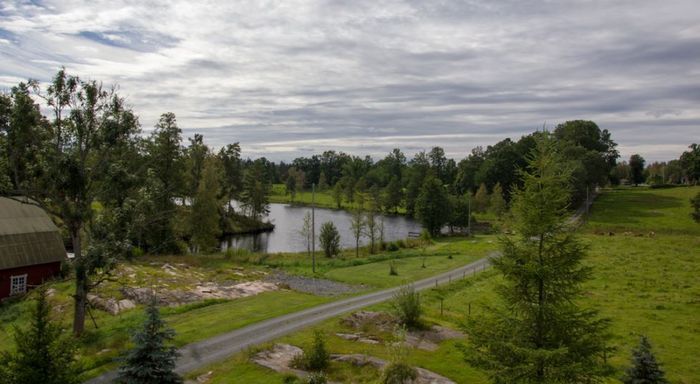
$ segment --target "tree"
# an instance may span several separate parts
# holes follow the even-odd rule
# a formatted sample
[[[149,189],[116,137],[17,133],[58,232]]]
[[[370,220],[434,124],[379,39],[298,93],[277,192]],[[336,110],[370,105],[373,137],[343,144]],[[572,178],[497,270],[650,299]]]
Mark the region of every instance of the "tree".
[[[360,240],[365,230],[366,223],[364,213],[364,203],[365,202],[361,201],[356,208],[352,210],[351,217],[351,227],[353,235],[356,245],[355,249],[356,257],[359,257],[359,250]]]
[[[195,134],[194,137],[189,139],[190,145],[186,150],[186,161],[188,181],[188,186],[187,195],[190,197],[194,197],[197,193],[200,181],[202,180],[202,174],[205,166],[205,162],[209,154],[209,148],[203,143],[203,135],[199,134]]]
[[[428,230],[432,236],[438,236],[442,228],[449,218],[449,199],[447,193],[440,180],[431,175],[426,178],[416,202],[416,214],[424,228]]]
[[[480,212],[484,212],[487,210],[489,202],[489,195],[485,184],[483,182],[474,196],[473,203],[474,201],[474,207],[475,211]]]
[[[492,259],[495,269],[503,275],[504,282],[498,290],[502,306],[488,308],[487,314],[468,321],[470,345],[464,349],[467,361],[476,366],[486,369],[496,383],[552,383],[593,382],[608,373],[603,357],[606,348],[608,321],[597,317],[597,313],[589,309],[581,309],[575,302],[582,292],[581,286],[591,275],[591,269],[580,264],[585,254],[585,246],[579,242],[566,224],[569,199],[569,171],[563,168],[553,140],[546,134],[537,139],[535,150],[528,157],[528,169],[522,172],[523,184],[514,194],[512,207],[518,238],[505,237],[501,240],[502,256]]]
[[[227,145],[219,151],[218,156],[223,168],[222,191],[227,201],[227,206],[230,214],[233,210],[232,201],[240,198],[240,194],[242,189],[243,177],[242,163],[240,158],[241,150],[239,143],[237,141],[236,143]]]
[[[455,227],[458,228],[465,228],[469,226],[470,214],[470,203],[468,194],[462,196],[458,196],[450,195],[450,208],[451,214],[449,218],[448,225],[450,226],[450,230],[453,231]]]
[[[0,357],[0,375],[0,383],[7,384],[71,384],[80,382],[76,363],[75,346],[71,340],[62,335],[62,329],[50,320],[50,307],[45,288],[39,288],[37,292],[36,305],[33,310],[31,323],[27,330],[15,329],[14,339],[15,345],[15,351],[11,353],[4,351]]]
[[[220,194],[220,183],[222,171],[217,158],[210,156],[205,159],[202,174],[202,179],[198,184],[197,191],[192,204],[190,216],[191,246],[193,253],[203,252],[207,253],[216,248],[218,239],[221,234],[220,219],[222,207],[222,203],[219,198]]]
[[[286,193],[290,195],[290,199],[292,203],[293,202],[296,194],[296,178],[292,176],[288,176],[285,183]]]
[[[645,181],[644,172],[645,166],[644,168],[645,161],[643,157],[638,154],[635,154],[630,157],[629,163],[631,182],[636,186],[644,182]]]
[[[494,187],[490,199],[490,208],[493,213],[499,218],[505,213],[507,209],[507,205],[505,200],[503,196],[503,191],[499,182]]]
[[[370,243],[370,254],[373,254],[375,251],[375,244],[379,236],[379,222],[378,218],[379,204],[379,199],[378,194],[375,189],[375,193],[368,193],[368,208],[365,215],[364,235],[369,239]]]
[[[175,347],[171,345],[175,332],[167,327],[166,323],[162,320],[154,297],[152,301],[146,308],[146,317],[141,330],[134,334],[133,339],[134,347],[128,351],[122,361],[116,382],[126,384],[169,384],[182,383],[183,379],[173,371],[178,354]]]
[[[633,351],[632,358],[632,366],[627,369],[625,376],[622,380],[624,384],[664,384],[669,382],[665,378],[664,372],[660,366],[651,350],[651,345],[647,337],[642,336],[638,347]]]
[[[393,210],[394,213],[397,213],[399,205],[401,205],[402,197],[401,185],[400,184],[399,177],[394,176],[384,190],[384,205],[387,210]]]
[[[324,191],[328,188],[328,184],[325,173],[324,171],[321,171],[319,178],[318,186],[318,190],[320,191]]]
[[[700,179],[700,145],[694,143],[689,146],[689,151],[685,151],[680,157],[680,164],[687,179],[688,183],[697,184]]]
[[[340,236],[336,227],[333,223],[329,221],[322,224],[320,229],[319,240],[322,248],[323,248],[325,256],[329,258],[336,256],[340,250]]]
[[[306,247],[308,256],[311,256],[312,249],[312,238],[313,234],[312,227],[312,217],[310,212],[306,212],[303,221],[302,228],[299,233],[303,240]]]
[[[332,190],[332,195],[338,209],[342,208],[343,191],[344,189],[340,181],[334,185],[334,186]]]
[[[253,219],[258,220],[264,215],[269,214],[269,197],[271,189],[270,181],[263,162],[259,158],[246,170],[244,180],[244,187],[241,199],[242,205],[247,212]]]
[[[400,288],[393,297],[392,306],[395,313],[399,320],[400,324],[408,328],[417,328],[421,326],[421,316],[423,311],[421,306],[419,293],[414,288],[412,285],[407,285]]]
[[[23,155],[19,162],[38,171],[24,173],[25,180],[16,181],[13,190],[5,192],[12,196],[25,196],[30,199],[22,199],[23,203],[40,205],[43,209],[60,219],[71,238],[74,254],[73,265],[75,272],[75,281],[73,330],[76,335],[81,334],[84,328],[88,292],[100,281],[90,281],[97,271],[105,271],[108,265],[102,263],[110,258],[98,254],[85,252],[86,246],[85,240],[89,239],[94,216],[93,205],[101,193],[104,180],[110,176],[104,172],[104,165],[109,164],[113,154],[110,148],[133,141],[140,130],[137,119],[121,98],[112,90],[107,92],[97,81],[81,81],[78,77],[69,76],[62,69],[54,78],[45,95],[41,94],[38,84],[33,90],[46,101],[55,118],[50,124],[41,125],[40,131],[46,138],[41,147],[41,155],[36,157]]]
[[[692,199],[691,200],[691,205],[693,209],[693,213],[692,211],[691,216],[696,222],[700,223],[700,193],[699,193]]]
[[[154,253],[166,253],[178,251],[174,226],[177,211],[177,207],[174,201],[176,197],[181,197],[185,187],[184,160],[181,132],[173,113],[163,113],[160,118],[147,144],[148,153],[147,162],[151,174],[146,178],[148,184],[153,176],[158,182],[153,181],[152,190],[153,210],[147,216],[149,221],[148,225],[149,229],[146,233],[147,249]]]

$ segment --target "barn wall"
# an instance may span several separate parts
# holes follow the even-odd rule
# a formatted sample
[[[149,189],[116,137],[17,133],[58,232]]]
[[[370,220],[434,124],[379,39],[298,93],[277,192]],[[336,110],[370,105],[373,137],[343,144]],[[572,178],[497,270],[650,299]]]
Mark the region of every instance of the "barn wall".
[[[41,264],[15,268],[0,270],[0,300],[9,296],[10,292],[11,276],[21,275],[26,273],[28,289],[30,289],[34,286],[39,285],[46,280],[56,275],[60,272],[60,262],[53,262],[51,263]]]

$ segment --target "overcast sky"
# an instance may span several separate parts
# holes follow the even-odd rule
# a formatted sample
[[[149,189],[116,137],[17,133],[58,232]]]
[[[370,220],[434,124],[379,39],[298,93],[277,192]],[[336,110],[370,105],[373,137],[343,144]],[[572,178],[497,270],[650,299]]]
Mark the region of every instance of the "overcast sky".
[[[28,78],[48,81],[61,66],[82,77],[117,85],[139,117],[145,132],[150,131],[161,113],[173,111],[186,136],[203,132],[206,142],[215,147],[239,140],[246,156],[285,160],[333,149],[380,158],[396,146],[408,153],[441,145],[450,157],[463,158],[474,146],[492,144],[506,137],[517,138],[536,129],[572,119],[591,119],[611,132],[624,158],[637,151],[649,161],[677,158],[690,142],[700,142],[700,4],[698,0],[680,1],[523,1],[446,1],[440,0],[402,1],[362,0],[340,1],[152,1],[148,0],[70,1],[1,1],[0,6],[0,88],[5,89]]]

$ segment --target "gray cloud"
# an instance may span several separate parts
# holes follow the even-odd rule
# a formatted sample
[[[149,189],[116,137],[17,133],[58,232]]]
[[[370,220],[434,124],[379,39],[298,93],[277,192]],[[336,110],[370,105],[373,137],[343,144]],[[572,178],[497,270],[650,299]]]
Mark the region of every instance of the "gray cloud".
[[[237,2],[141,1],[128,0],[83,2],[75,0],[19,1],[9,0],[0,5],[0,87],[10,87],[20,79],[31,77],[47,82],[61,65],[80,76],[118,84],[148,133],[162,112],[173,111],[186,134],[202,133],[213,147],[240,140],[245,155],[289,160],[297,156],[329,149],[381,156],[397,145],[410,153],[440,144],[450,156],[463,157],[476,145],[486,145],[571,119],[591,119],[612,132],[624,157],[640,151],[649,161],[676,158],[690,142],[700,140],[700,73],[696,67],[700,57],[700,9],[693,0],[658,2],[649,0],[544,2],[540,1],[456,1],[434,2],[400,0]]]

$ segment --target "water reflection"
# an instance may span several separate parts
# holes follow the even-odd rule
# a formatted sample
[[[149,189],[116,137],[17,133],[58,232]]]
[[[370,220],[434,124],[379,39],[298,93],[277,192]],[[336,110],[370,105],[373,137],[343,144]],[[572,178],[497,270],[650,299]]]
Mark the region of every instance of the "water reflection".
[[[221,245],[222,251],[230,248],[239,249],[246,249],[250,251],[271,253],[284,252],[301,252],[306,250],[306,244],[300,233],[303,223],[303,219],[306,212],[311,212],[309,207],[296,207],[285,204],[271,204],[269,218],[271,222],[275,224],[275,231],[266,233],[245,235],[236,235],[225,238]],[[316,228],[317,234],[322,223],[332,221],[338,229],[341,237],[341,248],[353,248],[355,245],[350,226],[351,214],[345,211],[316,208]],[[420,224],[411,219],[401,216],[382,216],[384,223],[384,241],[392,241],[406,238],[409,232],[419,232],[421,228]],[[364,245],[368,242],[364,239],[360,242]],[[321,248],[317,240],[317,249]]]

